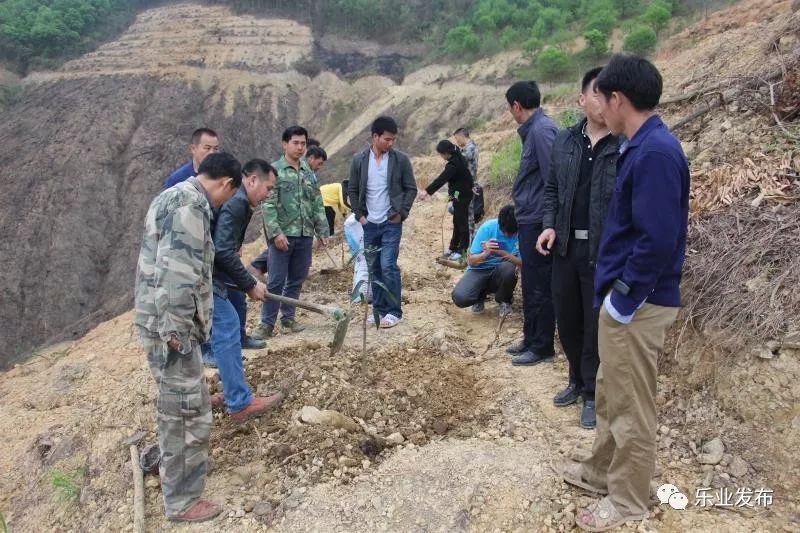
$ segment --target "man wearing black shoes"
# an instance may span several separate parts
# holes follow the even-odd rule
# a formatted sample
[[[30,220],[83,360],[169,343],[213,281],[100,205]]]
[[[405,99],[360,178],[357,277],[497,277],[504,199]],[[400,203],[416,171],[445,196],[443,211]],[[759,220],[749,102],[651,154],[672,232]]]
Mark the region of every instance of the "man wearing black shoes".
[[[540,105],[541,95],[536,81],[520,81],[513,84],[505,93],[510,113],[519,126],[518,131],[523,143],[519,170],[513,185],[512,194],[518,226],[518,235],[522,266],[523,340],[506,351],[514,356],[511,363],[515,366],[529,366],[553,360],[555,323],[551,289],[552,258],[538,254],[535,249],[537,238],[542,231],[542,210],[544,185],[550,169],[552,143],[559,129]]]
[[[545,185],[543,209],[543,230],[537,241],[536,250],[545,257],[554,251],[552,284],[554,307],[560,341],[569,363],[569,385],[554,397],[554,405],[561,407],[575,403],[582,397],[583,403],[580,421],[581,428],[592,429],[596,426],[595,395],[595,382],[599,364],[597,331],[598,311],[593,305],[595,264],[600,240],[615,182],[617,162],[621,140],[611,134],[602,116],[594,85],[601,68],[596,68],[583,75],[579,103],[586,116],[575,125],[559,133],[554,142],[551,170]]]

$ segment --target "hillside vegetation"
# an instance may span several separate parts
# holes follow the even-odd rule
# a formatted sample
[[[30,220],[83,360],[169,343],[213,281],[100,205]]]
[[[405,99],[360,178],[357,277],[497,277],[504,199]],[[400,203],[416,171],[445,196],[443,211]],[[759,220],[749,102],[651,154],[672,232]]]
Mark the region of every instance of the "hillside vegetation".
[[[401,3],[385,0],[217,0],[206,3],[229,5],[238,11],[258,15],[281,15],[309,25],[317,35],[328,33],[371,39],[384,43],[400,44],[424,42],[431,58],[457,60],[472,60],[493,55],[506,49],[523,49],[537,76],[550,81],[568,77],[586,63],[596,61],[608,55],[615,29],[623,39],[622,46],[625,50],[645,55],[654,52],[660,34],[667,30],[674,16],[685,15],[708,7],[712,0],[412,0]],[[160,2],[153,0],[0,0],[0,57],[20,72],[52,68],[65,59],[87,52],[101,42],[116,36],[128,26],[137,12]]]

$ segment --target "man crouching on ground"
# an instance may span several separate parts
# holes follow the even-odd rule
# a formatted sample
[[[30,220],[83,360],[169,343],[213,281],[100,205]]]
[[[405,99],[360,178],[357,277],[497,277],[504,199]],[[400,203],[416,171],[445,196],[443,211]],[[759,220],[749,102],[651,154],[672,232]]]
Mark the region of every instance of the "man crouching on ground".
[[[497,218],[488,220],[481,225],[476,234],[469,251],[467,270],[452,292],[452,298],[455,305],[461,308],[472,306],[472,313],[479,314],[484,311],[484,301],[487,294],[494,294],[499,307],[499,316],[505,316],[511,312],[511,304],[517,281],[517,267],[521,266],[518,236],[518,227],[514,212],[514,206],[508,205],[501,209]]]
[[[212,207],[217,208],[233,196],[242,182],[241,164],[227,153],[215,153],[206,157],[200,165],[197,175],[164,191],[153,200],[146,215],[144,235],[138,260],[135,290],[135,321],[150,369],[158,387],[157,410],[161,484],[167,518],[173,521],[197,522],[211,519],[221,513],[221,506],[201,497],[207,472],[209,439],[212,422],[210,398],[204,375],[200,345],[209,341],[212,315],[212,272],[214,253],[211,231]]]

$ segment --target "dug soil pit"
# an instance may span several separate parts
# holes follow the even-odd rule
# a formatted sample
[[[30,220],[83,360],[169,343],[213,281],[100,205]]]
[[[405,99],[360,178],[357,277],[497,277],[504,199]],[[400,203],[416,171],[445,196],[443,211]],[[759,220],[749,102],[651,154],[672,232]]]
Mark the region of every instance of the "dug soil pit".
[[[443,355],[438,350],[414,347],[420,343],[413,341],[402,346],[371,349],[363,361],[360,352],[348,351],[331,357],[327,348],[314,341],[302,341],[299,347],[278,349],[245,364],[247,379],[260,394],[269,394],[281,387],[288,388],[288,396],[280,409],[242,426],[217,411],[211,446],[214,475],[227,476],[231,484],[239,484],[252,501],[243,500],[241,508],[248,512],[259,502],[264,502],[271,511],[258,518],[263,522],[274,520],[287,507],[292,508],[292,494],[297,494],[299,488],[331,480],[347,484],[355,477],[389,457],[397,446],[411,448],[448,437],[466,438],[481,432],[495,412],[488,407],[488,396],[473,368],[465,365],[462,359]],[[319,411],[339,413],[320,422],[308,415]],[[210,379],[212,393],[222,389],[215,373]]]

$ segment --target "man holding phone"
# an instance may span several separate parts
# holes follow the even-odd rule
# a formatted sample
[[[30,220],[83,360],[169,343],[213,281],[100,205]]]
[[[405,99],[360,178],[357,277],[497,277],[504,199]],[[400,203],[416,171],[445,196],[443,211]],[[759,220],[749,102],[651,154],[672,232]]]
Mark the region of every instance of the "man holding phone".
[[[499,307],[500,316],[508,315],[511,311],[511,304],[517,281],[516,268],[522,265],[519,252],[518,228],[513,205],[506,205],[501,209],[497,218],[488,220],[482,224],[476,233],[469,251],[467,270],[452,292],[452,300],[459,309],[471,306],[474,314],[481,314],[484,310],[484,301],[487,294],[494,294]]]

